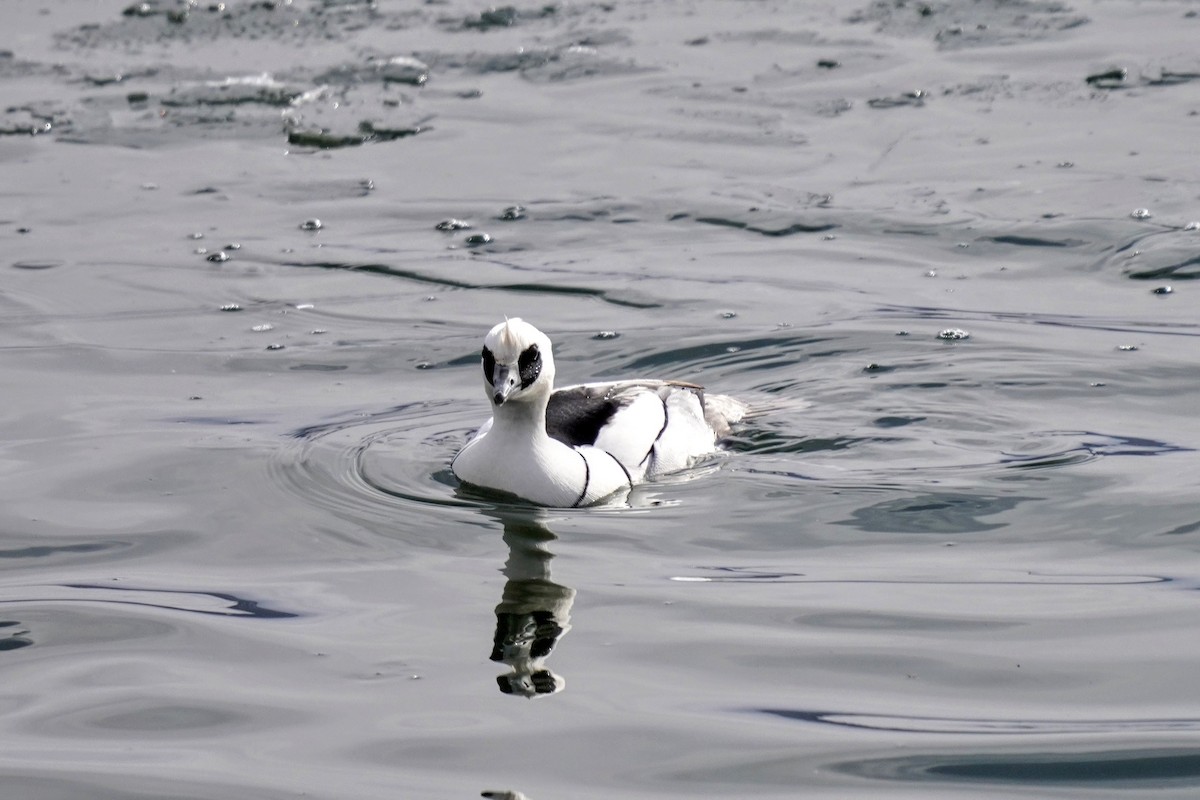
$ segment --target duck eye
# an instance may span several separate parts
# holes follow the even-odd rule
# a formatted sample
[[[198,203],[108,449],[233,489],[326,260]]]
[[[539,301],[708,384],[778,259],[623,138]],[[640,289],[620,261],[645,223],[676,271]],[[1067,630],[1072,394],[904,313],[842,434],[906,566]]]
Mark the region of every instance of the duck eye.
[[[493,354],[489,348],[484,346],[482,350],[482,366],[486,381],[490,385],[494,385],[495,359]]]
[[[518,367],[521,384],[521,388],[526,388],[536,381],[541,371],[542,361],[538,347],[535,343],[522,352],[518,360]]]

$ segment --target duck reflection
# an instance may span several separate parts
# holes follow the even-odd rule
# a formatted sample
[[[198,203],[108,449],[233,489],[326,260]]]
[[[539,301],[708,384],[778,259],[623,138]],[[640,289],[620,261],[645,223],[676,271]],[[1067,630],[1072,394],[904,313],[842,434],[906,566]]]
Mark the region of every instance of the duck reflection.
[[[497,515],[504,525],[503,539],[509,547],[509,556],[502,571],[507,578],[500,603],[495,608],[496,626],[490,660],[507,664],[512,671],[496,677],[499,689],[505,694],[530,698],[555,694],[565,687],[564,679],[547,668],[544,663],[560,639],[570,628],[569,615],[575,595],[574,590],[551,580],[550,563],[554,555],[545,547],[557,537],[542,522],[539,510],[514,510]]]

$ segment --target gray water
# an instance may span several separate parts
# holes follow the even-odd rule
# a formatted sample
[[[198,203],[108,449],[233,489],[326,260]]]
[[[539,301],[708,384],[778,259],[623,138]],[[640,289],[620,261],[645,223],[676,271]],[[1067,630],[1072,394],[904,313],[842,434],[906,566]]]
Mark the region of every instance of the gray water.
[[[490,792],[552,798],[1195,797],[1200,790],[1200,424],[1197,420],[1200,248],[1200,15],[1192,2],[592,2],[491,8],[468,2],[169,2],[5,0],[0,15],[0,770],[4,798],[463,798]],[[459,489],[447,462],[488,412],[477,365],[482,333],[505,315],[526,317],[553,337],[561,382],[635,376],[692,379],[757,407],[717,459],[636,490],[625,507],[551,512],[494,503]]]

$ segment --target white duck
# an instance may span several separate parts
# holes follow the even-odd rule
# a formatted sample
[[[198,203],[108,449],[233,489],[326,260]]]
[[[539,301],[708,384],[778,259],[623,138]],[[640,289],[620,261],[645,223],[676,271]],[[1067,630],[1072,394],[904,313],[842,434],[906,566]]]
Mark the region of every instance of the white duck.
[[[702,387],[690,383],[656,380],[637,380],[584,384],[553,390],[555,370],[550,339],[535,327],[515,317],[497,325],[486,335],[481,356],[486,392],[494,408],[493,415],[452,460],[451,469],[465,483],[512,494],[547,507],[575,507],[593,504],[650,477],[689,466],[696,458],[713,453],[717,442],[746,413],[746,405],[730,397],[704,394]]]

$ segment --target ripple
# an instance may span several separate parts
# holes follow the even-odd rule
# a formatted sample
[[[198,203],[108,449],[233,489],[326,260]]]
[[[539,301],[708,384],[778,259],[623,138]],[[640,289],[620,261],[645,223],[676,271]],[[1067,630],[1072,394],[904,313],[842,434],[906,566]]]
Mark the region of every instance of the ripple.
[[[448,468],[452,456],[481,422],[453,400],[409,403],[377,412],[362,412],[293,431],[291,445],[282,449],[270,467],[271,479],[307,502],[391,536],[428,541],[421,526],[410,523],[426,514],[441,514],[448,508],[477,508],[483,504],[463,499],[457,495],[458,482]]]
[[[1088,719],[1010,719],[933,717],[779,708],[756,708],[753,712],[800,722],[889,732],[984,735],[1101,734],[1156,733],[1200,730],[1200,718]]]
[[[264,619],[292,618],[298,614],[261,606],[258,602],[227,593],[168,589],[131,587],[117,584],[101,585],[80,583],[38,586],[7,586],[0,589],[0,604],[25,604],[54,602],[81,603],[96,603],[147,607],[212,616]]]
[[[1075,752],[1022,752],[913,755],[893,758],[843,762],[832,766],[835,770],[863,777],[892,781],[935,781],[976,782],[993,784],[1086,786],[1166,788],[1175,785],[1194,785],[1200,778],[1200,751],[1186,748],[1132,748]]]

